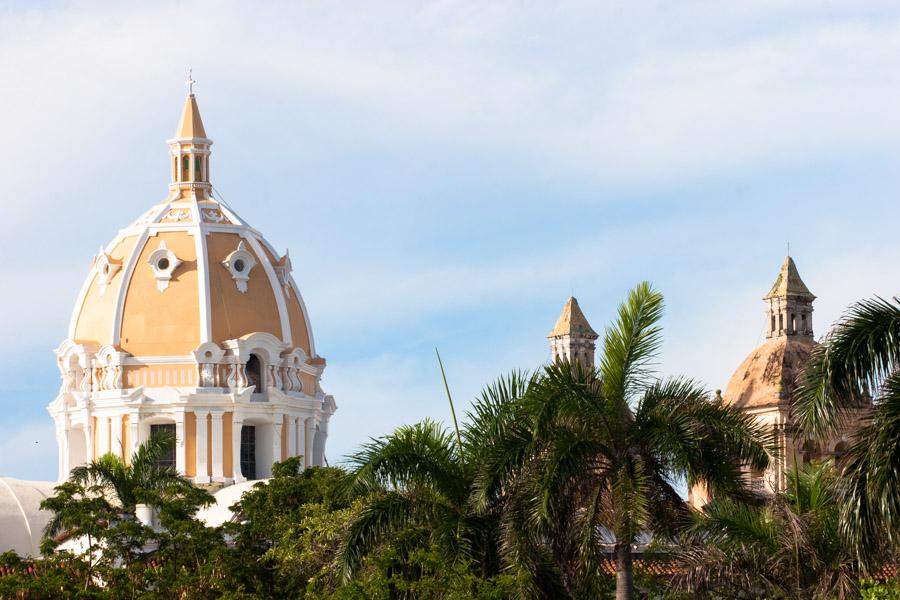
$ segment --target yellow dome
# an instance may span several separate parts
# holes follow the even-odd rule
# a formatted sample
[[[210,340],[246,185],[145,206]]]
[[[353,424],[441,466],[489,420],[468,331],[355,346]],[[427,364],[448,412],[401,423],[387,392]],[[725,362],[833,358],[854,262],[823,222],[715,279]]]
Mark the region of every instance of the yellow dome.
[[[303,300],[290,274],[291,266],[288,255],[280,256],[266,240],[223,203],[213,197],[208,178],[209,145],[194,95],[189,95],[174,139],[169,141],[173,163],[169,196],[123,230],[96,255],[73,312],[68,337],[76,344],[108,346],[133,356],[159,357],[188,355],[206,342],[218,344],[256,333],[272,334],[286,350],[301,348],[307,357],[316,357]]]
[[[304,303],[291,273],[291,262],[213,194],[209,178],[211,140],[207,137],[195,97],[188,95],[174,139],[168,140],[171,172],[168,196],[123,230],[96,255],[74,308],[67,337],[55,351],[63,385],[48,409],[56,424],[60,479],[75,466],[112,452],[126,461],[143,441],[166,432],[177,439],[169,464],[198,483],[232,483],[271,476],[272,464],[287,457],[302,456],[305,466],[324,465],[329,420],[338,406],[320,385],[326,362],[316,352]]]
[[[771,339],[756,349],[742,362],[729,381],[724,397],[725,401],[740,408],[756,408],[781,406],[790,406],[797,379],[816,344],[811,338],[798,336],[779,336]]]

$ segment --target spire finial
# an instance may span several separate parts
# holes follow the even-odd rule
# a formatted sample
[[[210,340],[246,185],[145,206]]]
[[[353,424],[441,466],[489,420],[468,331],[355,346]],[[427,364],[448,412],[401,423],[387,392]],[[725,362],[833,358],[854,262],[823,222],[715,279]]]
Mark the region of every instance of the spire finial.
[[[189,95],[193,95],[193,86],[196,82],[192,77],[192,68],[189,68],[189,75],[188,79],[185,83],[189,86]]]

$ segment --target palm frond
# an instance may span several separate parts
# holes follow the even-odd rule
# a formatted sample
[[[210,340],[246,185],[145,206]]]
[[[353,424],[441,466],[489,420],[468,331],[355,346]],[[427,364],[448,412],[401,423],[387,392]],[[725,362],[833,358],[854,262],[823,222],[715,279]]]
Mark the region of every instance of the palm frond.
[[[813,435],[821,435],[838,427],[846,418],[848,410],[856,409],[878,396],[882,384],[900,365],[900,300],[894,297],[891,301],[877,297],[861,301],[851,307],[812,355],[795,394],[795,408],[798,422],[803,430]]]
[[[384,488],[400,489],[417,484],[425,484],[435,487],[452,498],[464,498],[468,496],[467,479],[462,471],[457,443],[452,433],[438,423],[428,420],[409,426],[402,426],[389,435],[364,445],[360,451],[350,457],[349,462],[354,468],[353,483],[359,493],[375,491]]]
[[[662,294],[654,290],[648,282],[642,282],[630,291],[626,299],[619,307],[617,321],[605,329],[603,346],[599,368],[607,397],[628,400],[648,382],[652,374],[651,368],[662,343],[661,329],[658,324],[663,314],[664,306]]]

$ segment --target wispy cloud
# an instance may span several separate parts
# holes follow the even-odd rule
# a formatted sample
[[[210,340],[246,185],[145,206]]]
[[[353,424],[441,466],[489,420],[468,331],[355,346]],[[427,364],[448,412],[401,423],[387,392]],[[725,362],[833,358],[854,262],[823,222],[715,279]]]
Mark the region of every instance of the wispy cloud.
[[[0,296],[1,375],[10,382],[0,406],[14,407],[4,438],[33,435],[58,384],[50,351],[65,335],[72,304],[95,249],[166,193],[166,139],[175,128],[186,68],[193,65],[203,117],[214,139],[213,178],[230,203],[280,247],[290,245],[320,348],[329,360],[326,383],[341,407],[332,430],[333,454],[399,423],[447,413],[431,355],[436,344],[445,350],[462,403],[502,369],[534,366],[547,356],[543,336],[573,288],[599,328],[631,284],[649,277],[668,295],[666,370],[695,375],[719,387],[760,337],[761,296],[776,271],[787,240],[797,249],[802,274],[818,296],[816,322],[819,331],[855,298],[896,290],[900,252],[894,234],[900,178],[894,164],[900,145],[900,12],[892,2],[755,1],[715,6],[698,2],[637,4],[476,2],[357,4],[198,2],[8,5],[0,16],[0,113],[5,115],[0,161],[6,294]],[[55,472],[53,456],[38,452],[29,459],[46,472]]]

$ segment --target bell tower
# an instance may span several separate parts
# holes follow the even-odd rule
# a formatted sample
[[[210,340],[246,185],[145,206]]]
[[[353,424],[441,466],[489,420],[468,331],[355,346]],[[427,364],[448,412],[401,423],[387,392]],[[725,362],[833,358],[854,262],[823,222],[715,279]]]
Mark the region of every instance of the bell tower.
[[[595,361],[595,341],[598,337],[597,333],[592,329],[574,297],[570,297],[553,329],[547,337],[550,343],[552,361],[560,361],[579,362],[587,368],[593,369]]]
[[[211,198],[211,186],[209,182],[209,159],[212,140],[207,137],[193,91],[194,80],[188,77],[189,93],[186,99],[175,137],[167,141],[170,148],[171,174],[170,193],[186,199],[205,200]]]
[[[771,289],[764,299],[767,304],[767,339],[786,336],[813,339],[812,315],[813,311],[812,303],[816,299],[801,279],[792,257],[786,256],[778,276]]]

